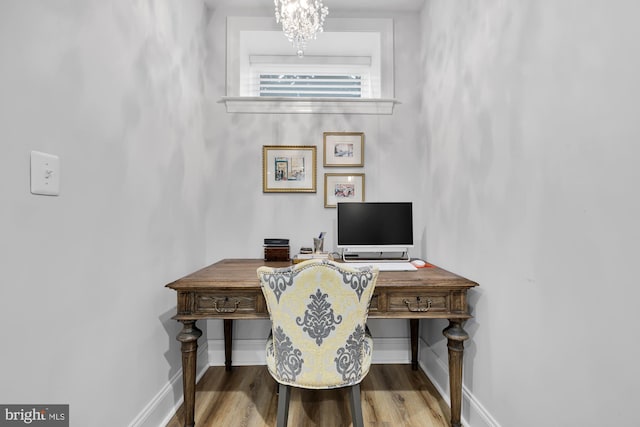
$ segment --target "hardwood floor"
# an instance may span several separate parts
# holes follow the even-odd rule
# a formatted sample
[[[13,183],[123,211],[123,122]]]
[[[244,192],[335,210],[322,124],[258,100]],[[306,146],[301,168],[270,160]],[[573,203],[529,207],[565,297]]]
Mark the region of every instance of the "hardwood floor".
[[[226,372],[223,367],[210,367],[196,386],[195,418],[197,427],[259,427],[276,425],[277,395],[277,385],[268,372],[266,366],[242,366],[233,368],[232,372]],[[422,371],[412,371],[410,365],[373,365],[361,385],[364,425],[370,427],[449,427],[450,409]],[[332,390],[305,390],[293,388],[289,413],[289,426],[346,427],[351,425],[351,419],[347,391],[342,389]],[[183,409],[181,406],[166,427],[183,427]]]

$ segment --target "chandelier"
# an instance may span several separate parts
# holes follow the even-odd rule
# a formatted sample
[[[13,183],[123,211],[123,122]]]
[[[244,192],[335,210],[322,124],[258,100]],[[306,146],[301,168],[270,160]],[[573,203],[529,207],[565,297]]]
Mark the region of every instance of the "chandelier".
[[[328,13],[328,8],[322,4],[322,0],[274,0],[276,21],[282,24],[284,34],[297,50],[297,56],[303,57],[305,48],[308,41],[316,38],[317,33],[323,31],[323,25],[325,18]]]

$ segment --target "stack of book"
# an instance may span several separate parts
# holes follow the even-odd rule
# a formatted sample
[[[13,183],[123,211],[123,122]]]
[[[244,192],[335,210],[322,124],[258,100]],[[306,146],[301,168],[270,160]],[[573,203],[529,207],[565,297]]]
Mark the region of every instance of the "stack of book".
[[[290,261],[289,239],[275,238],[264,238],[264,261]]]

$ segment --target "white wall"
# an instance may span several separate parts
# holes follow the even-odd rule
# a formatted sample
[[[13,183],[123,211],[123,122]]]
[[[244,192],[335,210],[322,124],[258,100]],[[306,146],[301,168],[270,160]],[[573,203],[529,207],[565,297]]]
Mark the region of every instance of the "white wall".
[[[35,1],[5,0],[0,3],[0,218],[0,311],[2,351],[0,357],[0,403],[69,403],[72,426],[127,426],[181,368],[177,323],[169,318],[175,313],[175,294],[163,285],[206,264],[205,222],[211,201],[206,192],[202,102],[203,91],[204,9],[201,0],[179,1]],[[33,196],[29,190],[29,152],[34,149],[61,156],[61,193],[59,197]],[[167,404],[176,403],[181,396],[181,387],[175,396],[169,391]]]
[[[208,191],[214,207],[207,215],[207,258],[213,261],[228,257],[263,257],[262,243],[265,237],[290,238],[292,253],[312,244],[312,238],[326,230],[325,250],[335,250],[335,209],[324,208],[324,173],[339,172],[365,172],[366,201],[414,201],[416,245],[411,255],[421,256],[424,249],[424,207],[421,195],[426,187],[420,178],[424,148],[421,144],[416,123],[418,115],[420,75],[415,72],[420,60],[415,54],[418,44],[419,22],[417,14],[357,14],[358,17],[394,17],[395,45],[404,47],[395,54],[395,96],[402,102],[391,115],[293,114],[254,114],[226,113],[224,105],[217,102],[225,94],[225,78],[226,16],[253,16],[254,10],[217,8],[213,13],[207,29],[206,87],[207,91],[206,129],[207,159],[212,167]],[[262,145],[317,145],[317,194],[262,193]],[[365,168],[323,168],[322,163],[323,131],[361,131],[365,133]],[[238,321],[234,326],[235,345],[243,345],[239,341],[255,339],[261,349],[268,330],[268,322]],[[397,338],[409,337],[407,321],[381,322],[372,321],[371,328],[376,337]],[[222,327],[218,321],[209,321],[209,338],[216,341],[222,338]],[[331,12],[334,17],[349,16]],[[269,10],[262,16],[272,16]]]
[[[318,165],[318,194],[262,194],[260,146],[272,144],[315,144],[320,148],[324,130],[358,130],[366,133],[367,200],[410,199],[416,203],[417,249],[413,252],[482,284],[469,296],[475,318],[465,326],[471,335],[465,356],[465,416],[472,425],[547,426],[628,424],[634,419],[633,398],[639,394],[635,310],[638,293],[634,272],[640,203],[631,185],[639,181],[637,107],[640,60],[635,53],[639,31],[634,20],[640,8],[635,2],[477,1],[429,1],[421,16],[396,14],[395,95],[403,102],[392,116],[227,114],[217,101],[224,93],[224,10],[214,12],[205,28],[201,1],[4,1],[0,5],[0,260],[3,282],[0,291],[1,340],[4,344],[0,362],[0,403],[70,403],[73,426],[145,425],[138,416],[156,394],[178,377],[180,365],[174,294],[162,285],[227,255],[260,257],[265,236],[290,237],[295,251],[321,230],[329,231],[327,245],[334,245],[334,210],[323,208],[322,177],[327,170]],[[59,198],[29,194],[29,150],[40,150],[61,156],[63,189]],[[433,379],[445,390],[446,348],[440,332],[445,322],[424,322],[424,338],[433,346],[424,357]],[[374,325],[377,336],[406,338],[406,322]],[[238,322],[237,337],[262,339],[267,326]],[[150,411],[165,415],[181,395],[180,384]],[[214,323],[209,337],[219,338],[222,330]]]
[[[465,415],[473,426],[578,426],[631,425],[637,418],[636,400],[640,393],[640,379],[637,310],[639,293],[637,279],[640,203],[635,186],[640,182],[640,169],[635,165],[640,154],[638,116],[640,61],[637,53],[639,3],[628,1],[452,1],[430,0],[421,15],[422,32],[423,104],[421,119],[427,151],[425,181],[428,186],[427,251],[432,261],[479,282],[481,287],[470,296],[475,317],[466,327],[471,336],[465,362]],[[428,367],[437,379],[446,361],[446,344],[440,333],[444,324],[432,324],[426,336],[439,358]]]
[[[181,397],[179,343],[174,339],[180,327],[170,318],[175,312],[175,294],[162,285],[224,256],[262,256],[261,240],[268,235],[290,237],[295,251],[321,230],[329,231],[326,247],[334,246],[334,209],[323,208],[322,132],[328,130],[356,130],[366,132],[366,168],[352,170],[366,173],[367,200],[414,200],[416,211],[417,244],[414,256],[424,252],[424,228],[418,158],[421,148],[415,124],[419,103],[416,47],[417,15],[396,15],[396,41],[408,49],[396,55],[396,96],[402,101],[393,116],[293,115],[255,115],[227,114],[216,100],[224,94],[224,12],[206,16],[200,1],[24,2],[13,0],[0,4],[0,135],[2,139],[0,232],[0,256],[4,281],[0,291],[0,317],[5,325],[0,336],[5,345],[0,361],[0,378],[12,387],[0,387],[1,403],[70,403],[72,426],[157,425]],[[319,147],[318,194],[263,194],[261,190],[261,146],[269,144],[314,144]],[[29,194],[29,153],[32,149],[61,156],[61,194],[57,198]],[[266,328],[238,321],[236,337],[264,339]],[[406,321],[378,326],[378,336],[407,338]],[[104,412],[105,403],[119,410]],[[214,337],[221,337],[221,328],[215,328]]]

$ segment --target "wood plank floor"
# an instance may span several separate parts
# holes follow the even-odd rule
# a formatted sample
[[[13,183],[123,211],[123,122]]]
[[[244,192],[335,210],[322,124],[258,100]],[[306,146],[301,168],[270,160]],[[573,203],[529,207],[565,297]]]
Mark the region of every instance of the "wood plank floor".
[[[195,419],[197,427],[259,427],[276,425],[277,399],[277,385],[264,366],[242,366],[233,368],[232,372],[226,372],[223,367],[210,367],[196,386],[196,398]],[[422,371],[412,371],[410,365],[373,365],[361,385],[364,425],[370,427],[449,427],[450,411],[448,406]],[[304,390],[293,388],[291,395],[289,418],[289,426],[301,427],[306,426],[326,427],[351,426],[351,418],[347,391],[343,389],[331,390]],[[166,427],[182,427],[184,420],[182,405]]]

